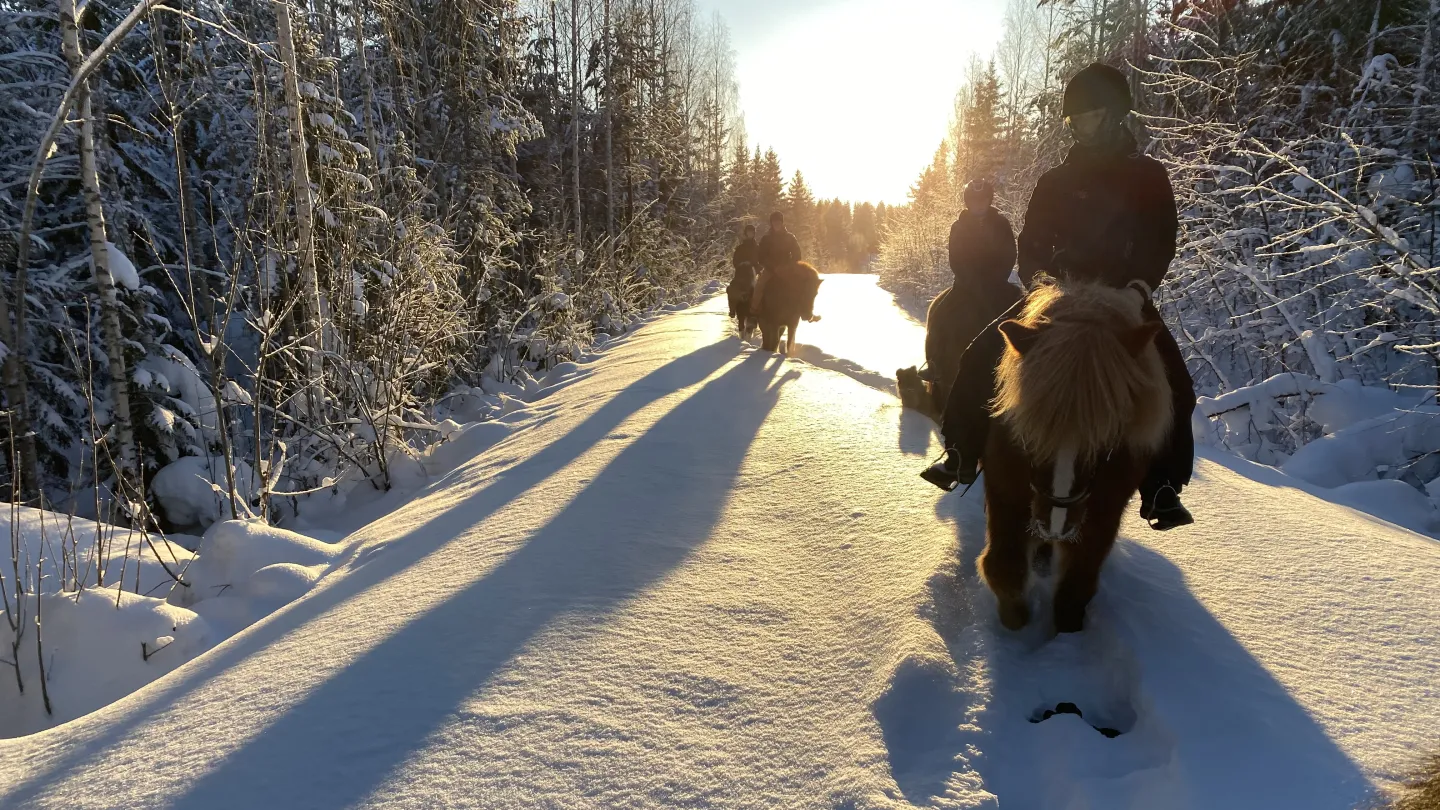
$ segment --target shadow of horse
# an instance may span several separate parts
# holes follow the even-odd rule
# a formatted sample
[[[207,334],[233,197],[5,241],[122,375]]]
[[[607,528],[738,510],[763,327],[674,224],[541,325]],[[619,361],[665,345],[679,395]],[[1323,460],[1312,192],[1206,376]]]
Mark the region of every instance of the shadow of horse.
[[[1310,713],[1189,590],[1184,573],[1160,552],[1134,540],[1121,540],[1102,576],[1105,585],[1092,607],[1092,627],[1080,636],[1050,636],[1048,627],[1017,635],[1004,629],[995,618],[995,600],[977,575],[977,561],[984,547],[984,512],[980,500],[951,494],[936,504],[937,519],[954,524],[957,537],[956,564],[932,579],[929,615],[958,672],[972,675],[956,689],[963,697],[935,703],[947,720],[927,723],[958,730],[938,738],[1002,805],[1032,808],[1149,806],[1193,810],[1220,808],[1347,810],[1369,805],[1378,789]],[[1040,709],[1056,705],[1044,689],[1061,689],[1086,679],[1109,683],[1108,697],[1130,714],[1120,737],[1108,739],[1084,723],[1107,720],[1077,695],[1059,699],[1080,701],[1086,720],[1061,716],[1037,725],[1031,722]],[[1051,654],[1050,646],[1093,634],[1096,639],[1083,649],[1094,656],[1068,659]],[[935,791],[932,779],[901,785],[909,798]],[[1142,787],[1149,787],[1151,801],[1131,802]]]
[[[386,525],[408,527],[380,547],[363,543],[352,553],[351,570],[118,705],[106,723],[75,723],[72,733],[13,741],[34,748],[25,779],[0,787],[0,807],[21,807],[44,795],[48,784],[74,773],[92,773],[99,792],[105,779],[128,785],[139,777],[132,769],[109,769],[99,764],[108,759],[141,756],[154,763],[146,775],[178,785],[191,779],[190,766],[160,759],[133,746],[137,724],[159,727],[165,737],[197,732],[192,693],[315,621],[382,588],[521,495],[540,486],[608,436],[629,417],[666,396],[702,383],[735,359],[735,343],[726,340],[697,349],[627,384],[571,429],[534,454],[472,485],[474,461],[437,480],[427,491],[452,490],[464,500],[427,517],[422,495],[394,516],[400,519]],[[560,517],[498,569],[437,609],[433,622],[403,631],[363,656],[277,722],[307,741],[325,733],[322,710],[349,711],[342,688],[363,687],[364,676],[398,674],[413,664],[396,656],[415,652],[433,637],[424,631],[445,625],[499,656],[539,627],[522,615],[514,626],[478,636],[472,615],[462,618],[453,608],[481,603],[506,587],[496,576],[521,576],[534,585],[542,572],[580,579],[580,569],[564,564],[566,555],[545,556],[561,540],[557,532],[583,514],[589,524],[575,529],[589,535],[597,524],[598,497],[629,475],[655,476],[654,455],[647,461],[640,455],[660,441],[675,447],[692,441],[717,450],[720,469],[739,464],[750,439],[774,401],[774,392],[756,382],[774,375],[757,354],[704,385],[619,456]],[[360,759],[381,772],[359,774],[354,787],[335,786],[334,802],[323,796],[306,802],[289,795],[250,800],[267,784],[277,792],[283,783],[257,771],[275,765],[263,757],[286,747],[277,735],[266,731],[194,787],[206,799],[185,800],[184,806],[336,807],[356,801],[389,767],[374,750]],[[444,715],[443,703],[463,689],[478,688],[497,662],[472,672],[417,672],[416,687],[434,686],[437,690],[399,726],[397,742],[411,744]],[[700,542],[725,493],[711,489],[707,486],[660,505],[660,511],[679,521],[698,519],[696,526],[680,525],[680,549]],[[665,553],[623,578],[599,603],[613,602],[661,573],[674,556]],[[336,731],[355,735],[338,743],[341,752],[401,718],[377,716],[379,704],[366,716],[376,727]],[[290,770],[304,768],[304,750],[287,749]],[[228,801],[220,787],[244,783],[253,779]],[[698,432],[686,421],[702,417],[708,429]],[[340,759],[323,752],[318,754],[339,771]],[[500,616],[514,615],[518,605],[499,606]],[[581,557],[609,568],[589,558],[600,551],[590,548]],[[407,753],[397,748],[389,756],[402,757]],[[260,700],[260,694],[234,700]],[[672,491],[669,480],[658,491]]]

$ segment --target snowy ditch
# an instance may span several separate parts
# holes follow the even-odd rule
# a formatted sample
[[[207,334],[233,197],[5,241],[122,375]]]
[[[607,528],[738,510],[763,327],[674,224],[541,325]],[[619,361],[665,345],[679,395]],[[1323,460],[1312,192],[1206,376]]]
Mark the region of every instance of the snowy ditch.
[[[581,363],[565,362],[534,376],[522,368],[509,382],[486,376],[479,386],[457,388],[433,406],[432,443],[420,449],[391,451],[392,490],[380,493],[359,476],[304,497],[285,529],[245,515],[243,503],[260,490],[254,473],[241,461],[232,470],[242,513],[240,520],[231,513],[223,458],[185,457],[158,471],[151,485],[157,506],[172,524],[197,528],[200,534],[146,532],[62,513],[9,504],[0,509],[0,534],[9,540],[0,573],[0,739],[25,736],[80,718],[120,699],[198,657],[311,591],[345,560],[349,533],[405,504],[428,485],[514,430],[527,408],[587,373]],[[713,294],[721,287],[715,281],[633,320],[624,331]],[[610,337],[599,334],[594,350],[601,351]]]

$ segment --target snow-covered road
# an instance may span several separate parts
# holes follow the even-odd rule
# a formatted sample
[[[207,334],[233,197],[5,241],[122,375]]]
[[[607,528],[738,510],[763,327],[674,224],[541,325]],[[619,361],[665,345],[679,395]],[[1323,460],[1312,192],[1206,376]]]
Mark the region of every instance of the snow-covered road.
[[[1350,808],[1415,763],[1440,726],[1439,544],[1285,487],[1255,481],[1239,462],[1202,461],[1193,503],[1202,525],[1158,537],[1131,517],[1082,635],[1057,639],[1001,631],[972,564],[984,541],[980,494],[942,496],[915,476],[935,450],[932,426],[872,384],[918,359],[921,332],[868,277],[829,277],[817,308],[826,320],[800,329],[807,356],[846,374],[762,353],[732,337],[722,298],[656,319],[529,407],[464,434],[476,455],[403,508],[356,533],[343,560],[312,594],[141,691],[86,718],[34,736],[0,741],[0,808],[97,808],[742,808]],[[1070,700],[1087,712],[1030,724],[1034,712]],[[878,372],[869,376],[817,353],[816,348]],[[1108,740],[1085,721],[1126,732]]]

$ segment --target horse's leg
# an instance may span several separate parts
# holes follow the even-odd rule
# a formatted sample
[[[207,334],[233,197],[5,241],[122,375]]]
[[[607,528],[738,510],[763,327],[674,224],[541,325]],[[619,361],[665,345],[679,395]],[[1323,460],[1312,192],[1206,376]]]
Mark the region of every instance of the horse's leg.
[[[778,326],[766,321],[761,321],[760,326],[762,338],[762,349],[766,351],[775,352],[778,350],[779,341]]]
[[[1060,572],[1053,599],[1055,630],[1060,633],[1078,632],[1083,629],[1086,609],[1097,591],[1101,568],[1113,545],[1118,528],[1118,521],[1106,531],[1103,525],[1092,531],[1090,525],[1082,526],[1079,541],[1058,543]]]
[[[786,355],[793,355],[795,350],[796,340],[796,331],[798,326],[799,318],[797,317],[787,324],[788,330]]]
[[[978,561],[979,573],[997,599],[999,616],[1002,625],[1011,630],[1020,630],[1030,621],[1030,610],[1025,597],[1025,588],[1030,568],[1028,549],[1030,540],[1026,527],[1026,509],[997,502],[990,494],[987,481],[986,513],[987,521],[987,544]]]

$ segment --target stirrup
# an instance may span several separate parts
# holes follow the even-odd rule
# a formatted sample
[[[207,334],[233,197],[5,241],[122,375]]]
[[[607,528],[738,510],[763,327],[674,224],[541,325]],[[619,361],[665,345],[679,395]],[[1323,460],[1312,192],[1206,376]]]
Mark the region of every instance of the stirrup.
[[[957,488],[960,482],[958,478],[944,467],[944,462],[940,461],[933,464],[920,473],[921,478],[946,492],[950,492]]]
[[[1150,515],[1145,518],[1151,529],[1158,531],[1166,531],[1183,526],[1195,524],[1195,518],[1183,504],[1159,510],[1152,510]]]
[[[1164,531],[1196,523],[1195,519],[1188,509],[1180,502],[1178,491],[1172,486],[1167,484],[1155,493],[1155,500],[1147,504],[1142,496],[1140,515],[1154,531]],[[1156,507],[1159,496],[1168,490],[1174,499],[1174,503],[1161,508]]]

